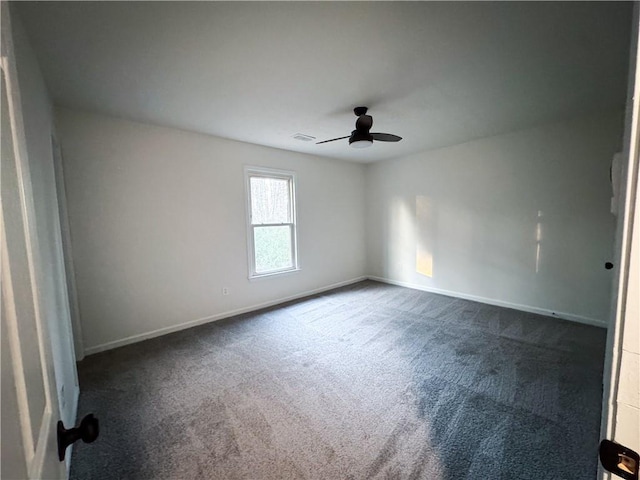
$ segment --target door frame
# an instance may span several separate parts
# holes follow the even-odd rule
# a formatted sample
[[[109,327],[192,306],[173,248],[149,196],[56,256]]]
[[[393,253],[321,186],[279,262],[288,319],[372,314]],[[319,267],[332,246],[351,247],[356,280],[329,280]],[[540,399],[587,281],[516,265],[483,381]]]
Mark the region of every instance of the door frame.
[[[62,255],[64,264],[66,285],[67,289],[67,297],[69,305],[69,313],[71,321],[71,330],[70,332],[74,345],[76,363],[84,359],[84,345],[80,317],[77,290],[75,269],[72,250],[70,225],[69,223],[62,148],[56,134],[52,133],[51,138],[53,162],[57,197],[58,197],[58,209],[60,220],[60,226],[62,246]]]
[[[607,334],[604,369],[601,432],[601,439],[614,439],[616,434],[617,402],[620,383],[620,375],[627,308],[629,296],[629,281],[632,268],[639,268],[631,263],[632,246],[640,241],[634,233],[634,221],[638,221],[638,209],[640,209],[640,198],[638,194],[638,183],[640,148],[640,62],[638,56],[640,49],[638,32],[640,19],[640,11],[637,3],[633,6],[631,45],[624,133],[623,156],[620,190],[620,197],[617,207],[618,223],[614,245],[614,259],[616,268],[613,280],[611,316]],[[605,471],[598,463],[599,480],[612,478],[611,474]],[[629,444],[629,448],[639,448]]]

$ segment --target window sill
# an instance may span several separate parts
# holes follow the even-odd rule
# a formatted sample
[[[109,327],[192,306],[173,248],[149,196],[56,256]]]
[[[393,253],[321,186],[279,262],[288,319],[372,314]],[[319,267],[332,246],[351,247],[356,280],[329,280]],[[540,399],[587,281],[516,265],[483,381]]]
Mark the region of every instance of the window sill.
[[[249,276],[249,281],[257,281],[269,278],[284,276],[290,275],[298,272],[302,269],[298,267],[298,268],[291,269],[274,272],[267,273],[263,274],[255,274]]]

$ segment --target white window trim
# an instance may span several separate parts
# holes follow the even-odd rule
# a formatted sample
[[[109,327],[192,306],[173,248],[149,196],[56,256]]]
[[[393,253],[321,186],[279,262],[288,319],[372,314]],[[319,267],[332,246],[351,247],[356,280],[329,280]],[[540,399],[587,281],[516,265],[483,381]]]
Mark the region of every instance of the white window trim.
[[[244,166],[245,188],[246,224],[249,280],[255,280],[284,275],[294,273],[300,271],[298,258],[297,239],[296,192],[295,192],[297,180],[295,172],[270,168],[253,166]],[[261,176],[275,178],[282,178],[290,180],[291,209],[292,223],[276,224],[279,225],[289,225],[292,230],[291,240],[292,244],[292,253],[293,267],[261,273],[256,272],[255,264],[254,241],[254,226],[251,220],[251,198],[250,177]]]

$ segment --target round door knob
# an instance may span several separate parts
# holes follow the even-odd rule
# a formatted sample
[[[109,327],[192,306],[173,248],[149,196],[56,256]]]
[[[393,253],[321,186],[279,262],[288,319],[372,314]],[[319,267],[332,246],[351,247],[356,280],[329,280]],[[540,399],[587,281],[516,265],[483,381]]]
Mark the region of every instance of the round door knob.
[[[58,421],[57,426],[57,432],[58,454],[59,460],[63,461],[65,457],[66,448],[71,444],[80,439],[81,439],[86,443],[90,443],[96,440],[99,434],[99,423],[97,418],[95,418],[93,414],[89,414],[82,419],[79,427],[67,429],[64,426],[62,421]]]

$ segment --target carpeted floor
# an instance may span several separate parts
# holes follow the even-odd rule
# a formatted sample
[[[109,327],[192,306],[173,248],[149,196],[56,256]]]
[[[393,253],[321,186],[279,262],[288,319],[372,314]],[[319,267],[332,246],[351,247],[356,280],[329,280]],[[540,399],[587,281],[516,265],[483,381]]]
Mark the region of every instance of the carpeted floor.
[[[100,420],[100,438],[92,445],[77,443],[74,449],[71,479],[91,479],[419,479],[440,480],[479,479],[586,480],[595,478],[599,432],[605,330],[526,313],[368,281],[306,299],[213,323],[88,357],[80,365],[81,392],[79,418],[92,411]]]

